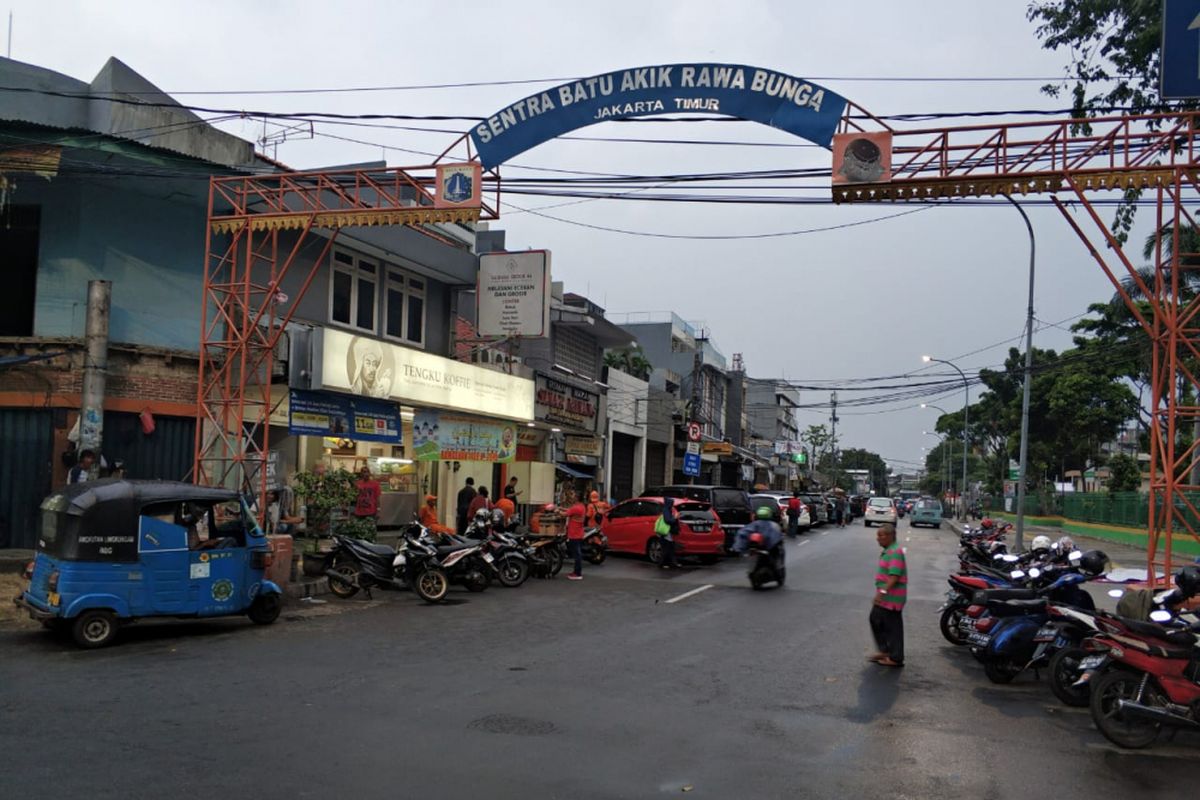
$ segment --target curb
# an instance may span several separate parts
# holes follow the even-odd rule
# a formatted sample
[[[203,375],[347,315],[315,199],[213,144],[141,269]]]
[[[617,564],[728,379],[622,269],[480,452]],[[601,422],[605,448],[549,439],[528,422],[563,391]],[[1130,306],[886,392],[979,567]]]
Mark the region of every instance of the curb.
[[[288,598],[296,600],[323,596],[331,593],[326,579],[323,578],[319,580],[289,582],[284,588],[284,593]]]

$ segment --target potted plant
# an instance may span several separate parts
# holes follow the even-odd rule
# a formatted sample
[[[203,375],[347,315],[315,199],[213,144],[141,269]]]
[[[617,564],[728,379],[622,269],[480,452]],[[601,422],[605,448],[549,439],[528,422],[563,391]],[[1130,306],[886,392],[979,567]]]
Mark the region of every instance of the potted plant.
[[[336,523],[357,500],[357,492],[354,475],[341,468],[334,470],[308,471],[297,474],[295,481],[296,493],[305,499],[306,540],[303,546],[304,558],[303,571],[308,575],[321,575],[325,567],[321,546],[322,540],[328,538],[337,528]]]

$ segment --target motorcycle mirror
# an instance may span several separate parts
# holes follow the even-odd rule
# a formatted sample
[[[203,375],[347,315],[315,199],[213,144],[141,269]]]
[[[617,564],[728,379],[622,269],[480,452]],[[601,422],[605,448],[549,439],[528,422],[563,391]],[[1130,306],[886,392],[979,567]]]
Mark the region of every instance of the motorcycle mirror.
[[[1120,598],[1124,595],[1124,590],[1120,589],[1112,589],[1107,592],[1108,596],[1115,598]]]
[[[1157,610],[1150,613],[1150,619],[1155,622],[1160,623],[1165,623],[1171,621],[1173,617],[1170,612],[1163,610]]]
[[[1081,559],[1083,554],[1080,550],[1073,550],[1069,555],[1069,560],[1073,561],[1077,561]]]
[[[1025,577],[1025,572],[1021,570],[1015,570],[1011,572],[1010,577],[1015,580]]]

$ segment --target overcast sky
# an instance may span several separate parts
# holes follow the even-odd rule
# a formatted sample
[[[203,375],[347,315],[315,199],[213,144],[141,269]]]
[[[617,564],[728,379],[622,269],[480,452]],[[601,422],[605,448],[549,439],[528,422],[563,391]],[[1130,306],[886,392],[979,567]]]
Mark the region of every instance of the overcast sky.
[[[780,2],[504,2],[165,2],[86,3],[13,1],[12,57],[89,81],[113,55],[168,92],[396,86],[580,77],[636,66],[690,62],[743,63],[814,80],[876,114],[1059,108],[1065,104],[1040,94],[1038,81],[962,82],[851,80],[887,77],[1044,77],[1061,75],[1069,54],[1042,50],[1020,0]],[[517,211],[562,204],[561,198],[508,196],[498,226],[507,230],[509,249],[550,248],[555,278],[614,312],[673,310],[687,319],[702,321],[725,356],[741,352],[751,375],[813,383],[920,371],[923,352],[953,360],[968,373],[1003,362],[1007,344],[1023,330],[1027,288],[1028,236],[1015,209],[1003,207],[936,208],[856,227],[763,239],[721,241],[659,238],[585,228],[572,222],[649,234],[742,235],[805,231],[890,216],[912,207],[727,205],[592,201],[546,211],[568,223]],[[522,166],[629,175],[829,167],[829,151],[813,147],[713,146],[558,139],[520,155],[501,170],[509,178],[545,175]],[[181,103],[258,110],[486,116],[548,84],[300,95],[176,95]],[[1092,302],[1111,296],[1111,286],[1055,208],[1030,208],[1038,249],[1037,317],[1065,327]],[[423,164],[457,138],[452,134],[321,124],[316,138],[281,143],[275,156],[298,169],[386,158],[391,165]],[[875,450],[899,470],[920,459],[937,415],[910,402],[840,413],[841,445]],[[578,131],[578,136],[695,139],[798,145],[804,141],[754,123],[626,124],[608,122]],[[1036,346],[1061,348],[1071,343],[1066,331],[1047,326],[1036,333]],[[221,126],[250,140],[262,134],[262,123],[246,121]],[[828,408],[802,411],[801,426],[828,421]],[[961,388],[934,402],[951,411],[962,406]],[[411,124],[466,132],[467,121]],[[806,391],[802,403],[826,403],[828,392]],[[1146,234],[1150,214],[1143,212],[1136,242]]]

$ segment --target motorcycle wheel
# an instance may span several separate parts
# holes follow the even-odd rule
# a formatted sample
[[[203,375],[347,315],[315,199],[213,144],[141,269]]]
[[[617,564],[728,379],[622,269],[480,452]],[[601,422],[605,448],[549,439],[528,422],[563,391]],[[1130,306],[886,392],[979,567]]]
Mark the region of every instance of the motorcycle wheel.
[[[786,575],[786,568],[780,568],[778,571],[778,580],[777,582],[779,587],[783,587],[785,583]]]
[[[942,635],[950,643],[957,646],[964,646],[966,642],[959,630],[958,625],[966,609],[961,606],[950,606],[942,613],[939,624]]]
[[[497,564],[498,578],[502,586],[510,588],[518,587],[526,581],[529,576],[529,564],[525,559],[516,557],[510,554],[501,557]]]
[[[440,603],[445,597],[449,588],[449,582],[446,575],[441,569],[433,568],[427,568],[421,570],[416,576],[413,582],[413,589],[421,599],[428,603]]]
[[[327,577],[328,586],[332,594],[341,599],[350,599],[358,593],[360,572],[356,563],[347,560],[336,562],[330,570],[347,579],[349,584],[332,577]]]
[[[749,579],[753,590],[761,590],[762,586],[762,583],[759,578],[756,571],[749,574]]]
[[[1143,678],[1143,674],[1117,669],[1101,676],[1091,690],[1090,705],[1093,720],[1103,735],[1118,746],[1133,749],[1140,749],[1152,743],[1157,737],[1161,726],[1157,723],[1133,718],[1126,718],[1117,709],[1117,700],[1131,700],[1136,697]],[[1147,685],[1143,699],[1146,705],[1163,706],[1163,698],[1152,683]]]
[[[555,577],[562,569],[565,561],[565,555],[562,547],[557,545],[553,545],[546,548],[549,567],[549,577]]]
[[[604,562],[606,558],[606,550],[597,546],[592,546],[586,555],[587,561],[592,564],[598,565]]]
[[[1079,677],[1078,666],[1080,661],[1085,655],[1085,651],[1077,647],[1065,647],[1054,654],[1048,665],[1050,684],[1052,691],[1061,702],[1070,707],[1085,707],[1089,705],[1090,692],[1088,683],[1076,688],[1072,686]]]
[[[490,578],[488,574],[480,569],[476,569],[468,572],[463,582],[464,587],[469,591],[475,593],[482,592],[488,588],[490,584]]]
[[[985,673],[990,681],[997,684],[1009,684],[1021,671],[1021,666],[1013,663],[1009,657],[990,657],[983,660]]]

